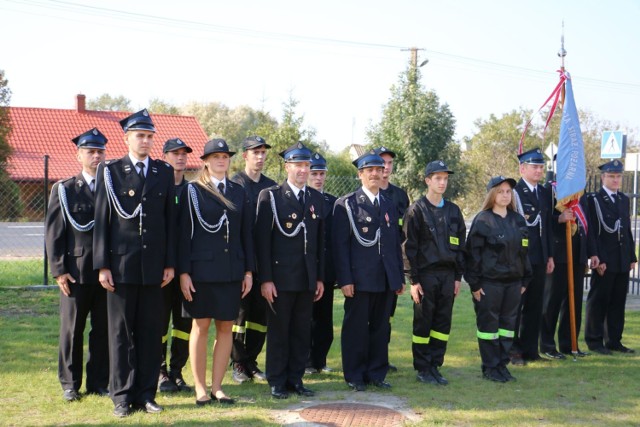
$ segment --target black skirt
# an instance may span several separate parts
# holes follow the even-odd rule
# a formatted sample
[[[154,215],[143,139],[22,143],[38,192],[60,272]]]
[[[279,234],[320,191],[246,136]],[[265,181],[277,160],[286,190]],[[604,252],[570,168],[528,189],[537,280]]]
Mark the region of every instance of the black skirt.
[[[183,317],[198,318],[212,318],[218,320],[235,320],[238,315],[241,297],[242,284],[238,281],[232,282],[193,282],[196,292],[192,294],[193,300],[190,302],[183,299],[183,306],[182,311]]]

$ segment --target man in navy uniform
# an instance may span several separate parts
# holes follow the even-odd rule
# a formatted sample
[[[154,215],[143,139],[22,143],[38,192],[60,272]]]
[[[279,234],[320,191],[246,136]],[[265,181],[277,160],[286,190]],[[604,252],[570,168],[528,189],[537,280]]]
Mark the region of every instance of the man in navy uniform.
[[[332,247],[338,286],[346,298],[344,306],[345,311],[341,336],[343,369],[345,381],[354,391],[364,391],[367,384],[387,389],[392,386],[384,380],[389,368],[388,358],[389,324],[394,295],[404,292],[404,282],[400,236],[398,229],[398,216],[396,207],[380,193],[380,185],[385,161],[373,151],[361,156],[352,163],[358,168],[358,176],[363,184],[361,188],[337,200],[334,209],[332,240]]]
[[[375,149],[374,152],[384,159],[384,168],[380,185],[380,191],[386,199],[390,200],[396,207],[398,211],[398,227],[401,234],[403,231],[403,221],[404,215],[410,203],[409,198],[406,191],[390,182],[390,178],[393,173],[396,153],[386,147],[382,146]],[[392,310],[390,320],[393,319],[397,305],[397,294],[393,301]],[[389,362],[389,370],[393,372],[397,371],[397,367]],[[389,342],[391,338],[391,325],[389,331]],[[400,241],[404,241],[404,236],[402,236]]]
[[[515,365],[523,365],[528,361],[540,360],[539,349],[539,340],[546,275],[552,273],[554,268],[554,261],[552,255],[552,200],[550,192],[539,183],[544,174],[544,159],[540,148],[535,148],[518,155],[521,178],[514,189],[514,195],[518,212],[525,218],[528,229],[528,256],[532,267],[533,277],[525,292],[522,296],[515,329],[515,336],[511,353],[511,362]]]
[[[260,295],[260,286],[253,286],[249,294],[241,300],[239,313],[233,327],[233,344],[231,357],[233,365],[233,379],[237,382],[241,383],[251,379],[266,380],[266,376],[258,367],[257,358],[263,348],[267,329],[267,307],[266,300]],[[262,137],[253,135],[245,138],[242,145],[243,151],[242,156],[245,161],[245,168],[233,176],[231,180],[241,185],[245,190],[251,204],[252,215],[255,215],[258,197],[263,189],[276,185],[275,181],[265,176],[262,172],[268,151],[271,147]],[[260,284],[258,272],[253,272],[254,282]]]
[[[288,398],[289,390],[304,396],[313,396],[314,392],[304,386],[302,381],[309,352],[312,309],[313,303],[322,297],[324,274],[324,199],[320,193],[306,185],[309,173],[311,152],[299,141],[279,154],[284,158],[287,180],[281,185],[268,188],[260,193],[258,201],[255,240],[261,291],[269,306],[267,313],[268,324],[267,335],[266,373],[273,397],[280,399]]]
[[[182,304],[183,298],[178,277],[174,277],[170,283],[163,288],[163,300],[164,304],[163,319],[162,355],[158,388],[160,392],[192,391],[191,387],[186,384],[182,375],[182,370],[186,364],[189,354],[189,337],[192,323],[192,319],[182,317]],[[166,141],[163,147],[163,159],[173,167],[174,175],[176,212],[180,212],[178,206],[181,194],[186,186],[187,182],[184,176],[187,164],[187,155],[193,151],[186,143],[179,138],[173,138]],[[169,369],[167,369],[167,352],[170,320],[173,320],[171,335],[171,351]]]
[[[122,158],[101,163],[97,172],[96,213],[94,232],[94,268],[99,269],[99,281],[107,291],[110,369],[110,394],[115,406],[114,416],[126,417],[133,408],[156,414],[164,409],[155,402],[160,366],[162,323],[158,310],[162,307],[162,288],[174,278],[176,244],[175,191],[173,168],[167,163],[149,158],[156,130],[146,108],[120,121],[125,134],[124,141],[130,151]]]
[[[326,361],[333,339],[333,304],[335,280],[335,271],[331,254],[331,240],[333,208],[336,197],[324,191],[328,168],[326,160],[320,153],[314,153],[311,158],[310,169],[310,175],[308,181],[308,185],[322,193],[324,200],[325,252],[325,267],[324,290],[322,298],[315,303],[313,309],[311,336],[311,348],[307,364],[306,373],[332,372],[331,368],[327,367]]]
[[[591,285],[587,299],[586,312],[585,340],[590,350],[600,354],[608,355],[613,351],[624,353],[634,353],[634,350],[622,345],[622,335],[624,330],[626,297],[628,292],[629,272],[634,269],[637,261],[634,240],[631,231],[629,208],[630,204],[629,198],[621,191],[623,165],[618,159],[599,166],[603,187],[589,198],[589,230],[587,238],[591,267],[593,271]]]
[[[87,381],[86,386],[88,394],[108,395],[109,366],[108,349],[106,293],[98,281],[98,274],[93,267],[94,190],[97,167],[104,159],[107,139],[98,129],[94,128],[72,139],[77,147],[77,158],[82,167],[81,172],[75,176],[57,183],[53,186],[46,218],[46,246],[50,269],[60,289],[60,322],[58,376],[63,389],[63,398],[67,401],[78,401],[83,373],[83,342],[85,325],[89,313],[91,319],[86,370]]]

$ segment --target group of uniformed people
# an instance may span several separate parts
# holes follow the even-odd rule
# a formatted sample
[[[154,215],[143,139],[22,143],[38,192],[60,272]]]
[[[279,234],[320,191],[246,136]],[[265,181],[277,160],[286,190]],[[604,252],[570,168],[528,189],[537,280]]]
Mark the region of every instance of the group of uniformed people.
[[[201,156],[203,166],[194,181],[185,181],[186,158],[193,150],[177,137],[164,142],[163,161],[149,158],[156,128],[146,109],[121,120],[129,153],[120,159],[105,161],[106,138],[96,127],[74,138],[82,172],[53,186],[46,222],[46,244],[51,270],[61,290],[59,376],[65,401],[79,400],[82,380],[83,334],[88,314],[91,318],[86,392],[112,397],[115,415],[122,418],[137,409],[156,414],[164,409],[155,402],[156,392],[191,391],[181,372],[190,359],[197,405],[236,402],[222,391],[222,381],[230,359],[235,382],[266,378],[273,398],[287,398],[290,393],[313,397],[315,393],[303,384],[303,375],[332,370],[325,364],[333,338],[333,288],[338,287],[345,297],[341,339],[344,380],[354,391],[372,386],[388,390],[390,323],[399,294],[404,292],[406,274],[414,304],[412,347],[414,369],[420,382],[443,385],[449,383],[440,372],[451,330],[453,304],[464,276],[472,290],[483,376],[498,383],[515,380],[506,366],[540,359],[539,351],[556,360],[571,352],[566,285],[567,262],[573,262],[578,323],[581,316],[582,282],[588,258],[594,273],[587,302],[586,341],[591,351],[609,355],[611,351],[634,352],[621,343],[629,273],[636,261],[630,226],[628,198],[620,192],[622,165],[618,160],[601,165],[603,188],[580,201],[589,219],[589,228],[577,221],[571,210],[554,211],[551,191],[540,184],[544,161],[538,148],[519,155],[521,181],[499,176],[490,179],[485,200],[468,233],[459,207],[443,197],[452,172],[442,160],[425,165],[426,194],[410,205],[406,192],[388,182],[396,154],[384,147],[363,154],[353,162],[362,185],[358,190],[338,198],[324,192],[327,164],[323,157],[297,142],[279,154],[285,162],[286,179],[280,186],[261,173],[270,146],[259,135],[246,138],[242,146],[245,169],[229,180],[228,171],[233,153],[222,138],[208,141]],[[207,341],[212,318],[216,329],[210,389],[206,378]],[[573,223],[574,260],[566,260],[563,236],[565,222]],[[256,363],[267,337],[265,373]],[[166,350],[171,319],[173,324],[169,363]],[[554,337],[559,317],[558,352]]]

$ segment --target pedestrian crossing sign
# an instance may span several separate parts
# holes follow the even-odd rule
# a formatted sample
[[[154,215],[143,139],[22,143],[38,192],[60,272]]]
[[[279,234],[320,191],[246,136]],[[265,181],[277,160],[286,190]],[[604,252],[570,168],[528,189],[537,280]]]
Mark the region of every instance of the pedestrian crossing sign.
[[[605,131],[603,133],[601,145],[601,158],[606,159],[618,159],[624,157],[625,147],[624,134],[620,131]]]

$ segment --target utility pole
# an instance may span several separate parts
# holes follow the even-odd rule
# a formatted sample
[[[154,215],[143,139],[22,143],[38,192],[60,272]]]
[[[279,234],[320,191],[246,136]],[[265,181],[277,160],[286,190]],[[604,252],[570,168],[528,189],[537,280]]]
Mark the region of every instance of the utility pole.
[[[402,49],[402,51],[407,51],[411,52],[411,63],[412,67],[414,70],[418,68],[418,51],[422,51],[426,50],[422,48],[413,47],[405,49]],[[420,64],[420,68],[424,65],[429,61],[427,59]]]

